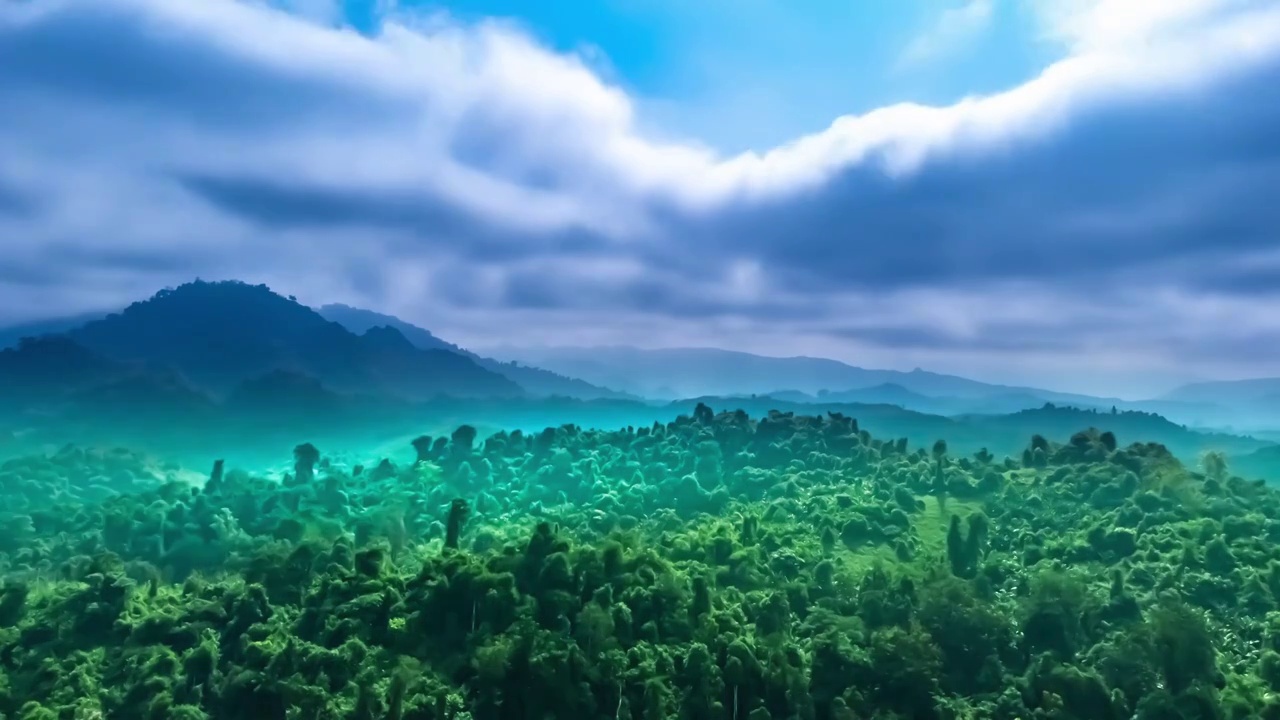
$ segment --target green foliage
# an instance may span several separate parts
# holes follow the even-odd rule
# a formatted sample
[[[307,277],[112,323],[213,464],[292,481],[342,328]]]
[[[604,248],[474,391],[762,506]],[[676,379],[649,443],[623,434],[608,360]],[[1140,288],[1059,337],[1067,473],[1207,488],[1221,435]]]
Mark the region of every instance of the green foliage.
[[[1280,494],[1230,476],[1224,464],[1206,458],[1203,475],[1189,471],[1158,445],[1118,446],[1114,435],[1087,429],[1062,446],[1036,435],[1019,460],[952,456],[944,442],[909,452],[905,441],[875,439],[848,416],[720,413],[703,405],[670,423],[608,431],[569,426],[480,437],[474,426],[412,440],[404,468],[382,457],[355,468],[305,442],[294,448],[291,471],[278,480],[216,464],[206,478],[159,465],[137,454],[67,449],[0,465],[0,718],[490,719],[555,717],[832,720],[1278,718],[1280,708]]]

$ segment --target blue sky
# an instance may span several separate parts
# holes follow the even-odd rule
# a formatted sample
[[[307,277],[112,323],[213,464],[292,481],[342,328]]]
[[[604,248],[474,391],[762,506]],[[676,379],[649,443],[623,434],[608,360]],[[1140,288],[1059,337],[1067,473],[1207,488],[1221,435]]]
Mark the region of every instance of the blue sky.
[[[945,104],[975,93],[993,92],[1025,80],[1062,55],[1062,46],[1039,36],[1036,16],[1025,3],[994,0],[922,0],[905,4],[872,0],[815,0],[800,3],[781,0],[603,0],[599,2],[503,0],[465,0],[450,2],[403,0],[395,6],[401,11],[447,14],[463,22],[502,20],[519,26],[552,50],[581,53],[602,75],[633,93],[651,130],[698,140],[726,152],[768,148],[826,127],[834,118],[904,101]],[[284,0],[284,7],[317,14],[326,22],[351,25],[367,33],[376,32],[386,14],[386,0],[345,0]]]
[[[0,324],[114,307],[197,276],[262,282],[312,303],[341,302],[396,314],[465,346],[569,344],[709,345],[772,354],[830,356],[867,367],[924,368],[988,379],[1133,397],[1156,393],[1183,379],[1280,375],[1280,206],[1273,195],[1280,179],[1280,6],[1272,0],[933,0],[921,3],[625,0],[594,3],[486,1],[441,5],[323,0],[43,0],[0,5],[0,108],[0,153]]]

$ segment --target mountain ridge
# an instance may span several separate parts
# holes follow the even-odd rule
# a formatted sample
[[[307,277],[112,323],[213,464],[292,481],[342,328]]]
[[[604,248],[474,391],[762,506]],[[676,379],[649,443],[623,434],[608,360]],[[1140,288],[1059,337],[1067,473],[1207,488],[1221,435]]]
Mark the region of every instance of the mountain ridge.
[[[558,395],[585,399],[608,398],[638,398],[634,396],[541,368],[493,359],[441,339],[428,330],[395,316],[342,304],[327,304],[316,308],[318,314],[355,332],[387,326],[396,330],[415,346],[424,349],[433,347],[454,352],[469,358],[485,369],[501,374],[535,395],[554,396]]]
[[[1160,399],[1175,401],[1203,401],[1207,398],[1217,398],[1228,397],[1240,402],[1250,402],[1262,404],[1271,404],[1280,398],[1280,377],[1264,377],[1235,380],[1201,381],[1182,385],[1163,395]]]
[[[701,396],[726,397],[764,395],[791,402],[818,404],[834,402],[887,403],[931,414],[949,415],[1012,413],[1050,403],[1099,410],[1120,409],[1156,412],[1182,424],[1240,432],[1280,427],[1280,394],[1268,395],[1273,386],[1280,393],[1280,379],[1199,382],[1185,385],[1157,398],[1135,401],[988,382],[916,368],[910,371],[864,368],[833,359],[802,355],[778,357],[707,347],[644,349],[626,345],[569,346],[544,348],[495,347],[491,357],[446,341],[426,329],[392,315],[341,304],[310,307],[261,287],[235,281],[216,283],[196,281],[178,287],[230,287],[270,294],[273,312],[249,312],[249,328],[238,326],[220,342],[186,347],[205,358],[203,364],[169,353],[132,353],[136,347],[154,346],[159,340],[136,327],[129,338],[101,328],[113,318],[122,318],[176,291],[164,290],[117,313],[91,313],[0,329],[0,343],[14,344],[22,333],[69,336],[90,350],[117,361],[167,366],[199,386],[225,393],[242,381],[275,370],[313,375],[335,389],[359,393],[371,390],[420,398],[438,394],[528,393],[539,396],[590,399],[629,399],[663,402]],[[255,323],[274,312],[281,331],[268,340],[252,332]],[[432,383],[417,365],[445,371]],[[169,317],[167,327],[181,327],[182,321]],[[240,355],[228,354],[232,345],[239,347]]]
[[[421,399],[441,394],[518,396],[524,391],[511,380],[480,367],[467,357],[442,350],[421,350],[390,328],[359,336],[302,304],[271,291],[267,286],[230,281],[196,281],[157,293],[109,315],[66,331],[62,336],[103,357],[125,364],[144,364],[172,369],[198,388],[222,395],[246,380],[278,369],[312,375],[338,390],[383,392]]]
[[[788,356],[769,356],[711,347],[693,347],[650,349],[624,345],[601,345],[597,346],[564,346],[543,348],[500,346],[490,349],[495,357],[524,361],[559,372],[566,372],[593,382],[591,375],[610,372],[617,375],[630,365],[632,373],[667,369],[675,363],[704,362],[708,367],[700,371],[707,376],[699,381],[712,387],[683,393],[685,397],[707,394],[720,395],[738,393],[768,394],[784,390],[800,391],[815,395],[821,391],[842,392],[890,384],[899,385],[913,392],[934,397],[984,397],[994,392],[1034,392],[1040,399],[1062,402],[1116,403],[1124,400],[1022,386],[998,384],[916,368],[910,371],[864,368],[838,360],[804,355]],[[728,364],[734,362],[754,365],[746,370],[757,377],[728,380],[722,375]],[[634,379],[624,380],[623,384],[655,387],[668,381]],[[791,368],[795,374],[781,381],[776,374],[781,367]],[[806,382],[797,383],[806,371],[810,374]],[[737,388],[714,384],[736,382]],[[633,392],[637,388],[622,388]]]

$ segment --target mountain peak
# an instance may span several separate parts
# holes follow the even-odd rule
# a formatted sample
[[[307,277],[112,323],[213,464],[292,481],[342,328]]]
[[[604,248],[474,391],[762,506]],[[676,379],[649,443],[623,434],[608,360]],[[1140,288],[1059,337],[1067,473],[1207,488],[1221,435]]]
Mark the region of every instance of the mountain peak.
[[[130,304],[119,316],[143,318],[154,321],[180,314],[189,320],[215,320],[219,322],[233,322],[237,333],[272,326],[282,321],[301,322],[312,325],[324,320],[310,308],[299,303],[295,298],[279,295],[264,284],[253,285],[237,280],[210,281],[196,280],[176,287],[162,289],[147,299]],[[219,326],[205,330],[218,330],[229,329]]]
[[[291,297],[281,296],[266,286],[234,281],[197,281],[166,289],[117,313],[69,332],[71,338],[106,357],[126,361],[141,361],[176,368],[197,385],[224,394],[245,380],[277,371],[304,373],[339,391],[353,390],[411,398],[489,395],[511,396],[523,394],[518,385],[501,375],[477,366],[471,359],[455,352],[435,353],[419,350],[396,329],[385,327],[359,335]]]
[[[404,321],[394,316],[341,304],[327,304],[318,308],[316,312],[326,319],[339,324],[351,332],[358,334],[366,334],[373,329],[392,329],[403,337],[409,344],[424,350],[446,350],[469,356],[475,359],[474,355],[433,335],[430,331]]]
[[[381,326],[368,329],[361,336],[372,345],[385,349],[413,350],[415,347],[400,330],[389,326]]]

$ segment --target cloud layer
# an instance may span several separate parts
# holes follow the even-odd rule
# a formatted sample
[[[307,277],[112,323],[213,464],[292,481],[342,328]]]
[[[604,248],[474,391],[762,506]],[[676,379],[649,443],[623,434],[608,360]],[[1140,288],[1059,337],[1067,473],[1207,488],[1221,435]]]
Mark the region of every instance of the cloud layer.
[[[1273,91],[1280,68],[1280,5],[1242,0],[1101,1],[1046,4],[1044,35],[1064,48],[1064,58],[1024,85],[945,107],[899,105],[837,119],[827,128],[779,147],[735,156],[641,132],[636,99],[601,80],[583,60],[549,51],[511,25],[392,13],[373,37],[316,23],[264,5],[217,0],[47,0],[0,5],[0,107],[23,109],[0,117],[0,322],[115,305],[198,275],[264,281],[304,299],[362,304],[403,315],[465,345],[550,341],[720,345],[783,354],[829,354],[866,365],[920,366],[1074,387],[1108,378],[1267,373],[1280,348],[1276,183],[1280,174],[1280,100]]]

